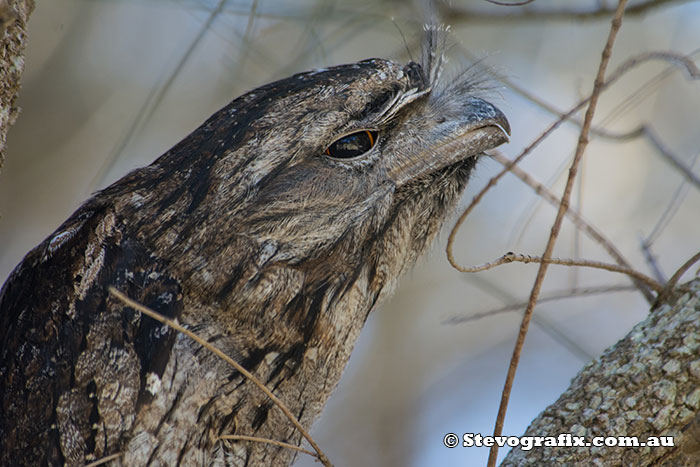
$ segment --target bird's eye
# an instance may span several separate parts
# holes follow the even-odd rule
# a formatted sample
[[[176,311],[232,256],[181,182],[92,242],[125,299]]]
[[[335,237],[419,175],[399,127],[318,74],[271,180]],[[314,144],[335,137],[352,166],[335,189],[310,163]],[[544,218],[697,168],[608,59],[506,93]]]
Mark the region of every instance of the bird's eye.
[[[357,132],[346,135],[333,142],[323,153],[334,158],[346,159],[355,157],[365,153],[371,149],[377,141],[378,131],[362,130]]]

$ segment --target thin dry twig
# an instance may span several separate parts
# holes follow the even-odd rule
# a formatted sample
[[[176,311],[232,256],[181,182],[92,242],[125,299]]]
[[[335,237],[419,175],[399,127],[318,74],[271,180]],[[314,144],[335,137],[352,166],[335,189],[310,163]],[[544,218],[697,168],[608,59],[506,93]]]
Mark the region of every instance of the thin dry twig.
[[[309,455],[313,457],[317,457],[315,453],[303,448],[302,447],[272,439],[264,438],[242,435],[223,435],[218,438],[223,440],[242,441],[247,441],[256,442],[275,445],[286,448],[298,451]]]
[[[591,354],[574,339],[568,336],[568,332],[560,328],[558,324],[551,322],[542,315],[535,314],[533,317],[533,325],[538,326],[542,331],[583,362],[588,362],[595,357]],[[517,303],[521,301],[519,297],[514,296],[499,283],[495,283],[487,279],[485,275],[463,275],[462,278],[496,299],[504,303],[509,304]],[[524,311],[525,304],[521,307]]]
[[[630,132],[620,134],[608,132],[599,128],[591,127],[591,133],[604,138],[616,140],[626,140],[643,136],[647,138],[655,148],[659,154],[677,168],[688,181],[700,189],[700,178],[692,171],[697,157],[688,165],[660,141],[654,130],[647,124],[643,124]],[[593,225],[581,217],[578,211],[570,207],[566,214],[579,230],[589,234],[591,238],[605,248],[620,265],[631,267],[611,242],[604,237]],[[672,202],[670,207],[665,209],[661,219],[648,239],[642,240],[640,246],[645,257],[647,263],[653,272],[657,282],[666,282],[665,277],[661,271],[651,251],[651,238],[660,228],[664,221],[670,217],[677,203]],[[510,171],[534,190],[540,196],[551,204],[558,205],[558,200],[548,188],[514,164]],[[501,79],[505,84],[537,105],[550,112],[560,116],[563,114],[545,102],[509,81]],[[493,150],[489,155],[504,166],[508,166],[512,162],[499,151]],[[691,79],[700,79],[696,69],[691,66],[687,70]],[[659,74],[656,78],[668,76],[668,71],[675,69],[672,67]],[[577,119],[572,117],[569,121],[581,127],[582,123]],[[684,189],[685,185],[680,188],[674,196],[675,200]]]
[[[684,180],[675,191],[666,208],[662,210],[663,214],[659,218],[649,234],[640,241],[640,246],[647,262],[650,268],[654,273],[658,281],[666,283],[666,279],[652,251],[652,245],[677,212],[689,189],[689,184]],[[692,170],[700,156],[700,151],[698,151],[691,162],[688,167]]]
[[[332,467],[330,461],[310,435],[283,402],[273,393],[257,378],[237,362],[220,350],[191,331],[172,320],[131,299],[111,285],[108,290],[110,294],[114,296],[125,304],[189,337],[232,366],[246,378],[252,382],[271,399],[276,406],[280,409],[309,443],[315,451],[314,455],[325,467]]]
[[[519,163],[528,155],[545,139],[552,133],[565,121],[569,120],[585,105],[590,101],[591,95],[580,101],[568,111],[560,116],[528,146],[506,167],[495,176],[491,178],[485,187],[474,197],[472,201],[462,213],[455,224],[450,234],[447,249],[448,259],[454,268],[460,271],[460,267],[455,261],[452,250],[452,245],[456,232],[469,214],[480,201],[488,190],[495,186],[498,182],[511,168]],[[686,71],[693,80],[700,74],[696,65],[688,57],[669,52],[646,52],[628,59],[614,71],[601,87],[601,91],[606,89],[634,67],[651,60],[662,60],[673,64]]]
[[[658,282],[665,283],[666,279],[656,257],[651,250],[651,243],[645,239],[641,239],[640,246],[643,255],[648,266],[651,270],[655,278]]]
[[[207,33],[218,16],[222,13],[227,0],[219,0],[218,5],[212,10],[207,19],[180,59],[175,67],[168,75],[162,85],[151,90],[128,129],[94,176],[90,186],[91,193],[102,184],[107,174],[127,147],[138,130],[150,120],[166,94],[200,43]]]
[[[502,6],[512,7],[517,6],[521,6],[526,5],[535,1],[536,0],[525,0],[520,2],[512,3],[504,2],[493,0],[484,0],[487,2],[495,5]]]
[[[509,252],[496,260],[467,268],[469,272],[479,272],[494,268],[500,265],[516,262],[526,263],[543,263],[567,266],[587,267],[625,274],[640,281],[653,290],[658,293],[665,289],[663,285],[652,278],[631,268],[593,260],[579,259],[545,258],[537,256],[518,254],[513,252]]]
[[[460,271],[464,270],[454,259],[453,246],[457,232],[466,218],[485,195],[511,168],[519,163],[565,121],[569,119],[579,110],[591,100],[592,94],[578,103],[554,122],[501,171],[489,180],[485,187],[475,195],[470,204],[463,211],[449,234],[446,250],[447,257],[452,267]],[[677,66],[683,70],[693,79],[700,76],[697,66],[688,57],[670,52],[648,52],[631,57],[618,67],[600,87],[601,91],[607,88],[636,66],[651,60],[662,60]],[[653,303],[654,298],[652,294],[644,293],[645,297],[649,303]]]
[[[628,59],[613,72],[609,76],[604,85],[604,87],[638,65],[651,60],[658,60],[667,62],[686,72],[689,79],[694,80],[700,79],[700,69],[689,56],[668,51],[651,51],[639,54]]]
[[[603,247],[608,253],[620,265],[627,269],[633,269],[631,265],[622,254],[609,239],[589,222],[584,219],[576,209],[569,207],[565,214],[577,228],[585,233],[592,239]],[[512,161],[506,157],[499,151],[492,151],[490,156],[505,167],[510,166],[510,171],[522,181],[529,186],[540,196],[554,206],[559,206],[559,199],[544,185],[536,180],[526,172],[517,166],[510,164]],[[637,284],[642,292],[646,292],[646,287],[641,284]]]
[[[668,62],[686,72],[691,79],[700,79],[700,71],[693,61],[686,56],[670,52],[662,52],[657,51],[643,53],[629,58],[618,67],[601,86],[601,90],[605,90],[633,68],[651,60],[660,60]],[[450,238],[452,238],[454,231],[462,222],[489,189],[493,186],[509,171],[511,166],[516,165],[565,121],[574,119],[574,115],[585,105],[590,101],[591,95],[580,101],[568,111],[562,114],[557,112],[559,118],[554,122],[537,138],[527,147],[505,168],[490,180],[486,186],[475,196],[470,204],[461,215],[451,233]],[[628,137],[636,137],[644,128],[638,128],[629,133]],[[452,258],[451,247],[448,242],[448,259]],[[453,266],[459,268],[450,260]]]
[[[620,142],[644,136],[648,138],[651,143],[657,150],[661,156],[667,159],[680,170],[688,180],[699,179],[693,172],[694,159],[689,165],[684,162],[664,145],[655,136],[648,124],[643,124],[630,131],[623,133],[612,133],[602,127],[591,126],[591,134],[602,138]],[[697,68],[691,59],[700,52],[700,48],[692,51],[684,56],[677,56],[673,53],[663,52],[652,52],[652,54],[662,54],[672,65],[656,75],[626,99],[625,103],[614,112],[619,113],[621,108],[629,107],[633,96],[639,94],[641,90],[658,84],[678,68],[677,64],[681,64],[681,69],[685,71],[692,80],[700,78]],[[515,83],[496,73],[493,73],[494,77],[515,92],[548,112],[560,117],[564,114],[559,110]],[[642,248],[648,263],[658,281],[665,283],[665,279],[651,255],[649,238],[642,243]],[[674,202],[669,209],[665,210],[662,219],[668,220],[672,215],[674,204],[677,208],[678,204]],[[583,123],[573,115],[568,121],[580,127]],[[661,220],[654,229],[655,234],[660,229]],[[640,58],[650,58],[649,52]],[[679,195],[680,189],[674,196],[674,201]],[[528,183],[520,174],[516,175]],[[547,201],[553,202],[551,195]],[[470,56],[468,52],[464,51],[465,55]],[[622,265],[629,265],[617,262]],[[526,176],[525,172],[521,172]]]
[[[686,195],[689,187],[687,182],[683,181],[675,191],[668,204],[662,211],[663,213],[650,232],[643,241],[644,244],[650,246],[660,236],[662,232],[677,212],[681,204],[683,199]],[[690,168],[692,169],[700,157],[700,151],[698,151],[690,164]]]
[[[700,251],[692,257],[683,264],[674,274],[669,280],[666,285],[671,288],[675,286],[682,276],[696,263],[700,260]]]
[[[554,292],[538,299],[538,303],[542,303],[547,302],[572,298],[618,292],[631,291],[635,290],[634,286],[626,285],[618,285],[616,286],[606,286],[568,289],[560,292]],[[476,321],[485,318],[508,312],[518,311],[527,307],[527,302],[521,302],[482,312],[461,316],[457,316],[444,320],[442,324],[456,325]]]
[[[517,83],[503,76],[494,75],[496,79],[517,94],[541,108],[549,113],[558,117],[563,117],[564,113]],[[616,141],[626,141],[637,138],[642,135],[642,128],[638,127],[622,133],[613,132],[599,126],[591,126],[591,134],[601,138]],[[566,120],[580,128],[583,123],[578,117],[572,115]]]
[[[664,159],[668,161],[691,183],[697,188],[700,189],[700,177],[693,173],[692,169],[684,162],[669,150],[660,140],[654,131],[649,127],[645,125],[644,128],[644,133],[647,138],[664,158]]]
[[[696,72],[697,68],[693,61],[694,57],[700,53],[700,48],[696,48],[685,55],[679,55],[672,52],[663,51],[651,52],[666,55],[665,61],[673,63],[673,65],[656,74],[631,94],[612,114],[618,113],[632,105],[630,101],[639,93],[650,87],[656,86],[678,69],[686,72],[691,79],[698,79]],[[517,94],[551,114],[560,117],[565,114],[553,105],[545,101],[506,76],[493,70],[486,69],[485,72],[492,76],[494,80],[498,81]],[[637,138],[643,135],[643,130],[641,126],[621,133],[609,131],[605,127],[592,125],[590,134],[606,139],[616,141],[625,141]],[[460,43],[455,45],[461,53],[472,62],[477,64],[481,59],[467,50]],[[582,122],[577,116],[571,115],[567,121],[581,128]],[[645,61],[651,58],[648,52],[637,56]],[[679,64],[680,56],[685,61]]]
[[[84,467],[96,467],[105,464],[110,461],[115,460],[121,457],[122,453],[117,453],[102,458],[90,463],[85,465]]]
[[[673,65],[666,68],[652,76],[639,86],[622,101],[609,113],[605,117],[604,122],[608,122],[618,118],[622,114],[629,111],[649,95],[653,93],[654,89],[658,89],[664,81],[679,69]],[[700,48],[696,48],[685,55],[689,60],[695,60],[700,50]]]
[[[577,22],[599,20],[607,18],[616,10],[612,8],[602,4],[597,8],[589,10],[577,10],[573,8],[557,8],[523,9],[516,13],[509,11],[505,12],[496,10],[488,12],[465,8],[455,5],[451,2],[439,2],[441,17],[450,23],[487,22],[514,22],[537,21],[572,21]],[[656,9],[676,3],[685,3],[690,0],[648,0],[631,5],[625,13],[630,16],[642,16]]]
[[[700,251],[692,257],[683,264],[673,275],[666,284],[664,290],[661,291],[657,300],[657,303],[663,303],[668,297],[676,286],[681,277],[696,263],[700,260]]]
[[[609,35],[605,46],[603,50],[601,60],[594,84],[578,143],[558,212],[539,267],[537,275],[519,331],[503,390],[498,414],[494,430],[494,436],[501,436],[505,416],[515,375],[524,343],[537,299],[539,295],[548,267],[548,262],[551,258],[554,247],[559,234],[565,213],[569,206],[569,201],[578,170],[579,165],[588,142],[588,135],[599,96],[604,86],[605,73],[612,51],[612,47],[622,23],[622,19],[627,1],[619,0],[616,12],[611,25]],[[490,450],[488,462],[488,467],[495,467],[498,453],[498,445],[493,445]]]

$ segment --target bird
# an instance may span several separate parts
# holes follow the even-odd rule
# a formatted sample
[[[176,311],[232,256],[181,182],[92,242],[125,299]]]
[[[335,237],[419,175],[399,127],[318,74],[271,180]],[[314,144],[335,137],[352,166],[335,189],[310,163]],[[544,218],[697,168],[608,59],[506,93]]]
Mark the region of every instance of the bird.
[[[15,267],[0,291],[0,465],[84,465],[110,457],[112,465],[289,465],[298,453],[283,446],[221,438],[225,435],[253,436],[300,446],[303,437],[271,400],[243,374],[185,335],[135,309],[109,292],[111,288],[190,330],[223,352],[265,384],[308,429],[338,382],[369,313],[390,295],[397,281],[427,249],[458,202],[481,154],[509,140],[510,126],[503,112],[482,97],[479,80],[469,73],[443,74],[447,28],[426,25],[420,59],[404,64],[377,58],[305,72],[261,86],[236,98],[147,167],[134,170],[90,198]]]

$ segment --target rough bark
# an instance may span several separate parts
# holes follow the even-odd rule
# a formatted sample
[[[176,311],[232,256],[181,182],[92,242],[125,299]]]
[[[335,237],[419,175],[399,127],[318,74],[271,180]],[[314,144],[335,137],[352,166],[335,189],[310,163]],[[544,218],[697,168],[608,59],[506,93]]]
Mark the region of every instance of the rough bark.
[[[0,0],[0,30],[1,36],[0,75],[0,173],[4,164],[4,155],[6,144],[6,137],[9,127],[14,124],[18,113],[15,103],[21,87],[21,77],[24,67],[24,51],[27,39],[26,28],[28,19],[35,6],[34,0],[23,0],[19,1],[5,0]]]
[[[560,398],[537,417],[526,431],[526,436],[558,436],[561,432],[584,437],[589,441],[595,436],[638,436],[640,441],[646,441],[648,436],[673,436],[675,447],[535,447],[527,451],[515,447],[501,465],[506,466],[541,465],[689,465],[700,465],[700,280],[695,280],[650,312],[648,317],[633,328],[626,337],[605,351],[603,355],[583,368]]]

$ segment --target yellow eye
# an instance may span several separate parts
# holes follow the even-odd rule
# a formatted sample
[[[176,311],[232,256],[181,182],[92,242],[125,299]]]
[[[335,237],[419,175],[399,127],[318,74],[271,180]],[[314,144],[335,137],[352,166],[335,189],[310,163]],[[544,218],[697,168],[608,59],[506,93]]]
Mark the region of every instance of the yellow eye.
[[[333,142],[324,152],[327,155],[336,158],[344,159],[356,157],[369,151],[376,143],[378,132],[369,130],[363,130],[346,135]]]

